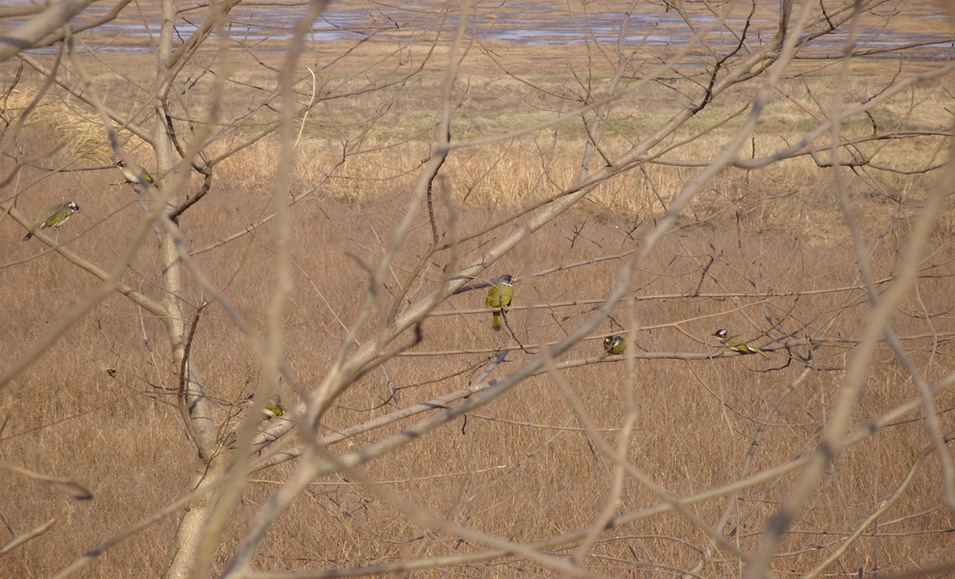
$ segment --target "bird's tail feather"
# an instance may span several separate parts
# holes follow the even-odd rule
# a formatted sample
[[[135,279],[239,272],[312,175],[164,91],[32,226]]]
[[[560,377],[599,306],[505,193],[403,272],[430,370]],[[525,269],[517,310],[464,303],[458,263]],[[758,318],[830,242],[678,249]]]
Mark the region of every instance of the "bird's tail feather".
[[[501,330],[502,324],[502,314],[501,310],[495,310],[492,314],[492,329],[497,331]]]

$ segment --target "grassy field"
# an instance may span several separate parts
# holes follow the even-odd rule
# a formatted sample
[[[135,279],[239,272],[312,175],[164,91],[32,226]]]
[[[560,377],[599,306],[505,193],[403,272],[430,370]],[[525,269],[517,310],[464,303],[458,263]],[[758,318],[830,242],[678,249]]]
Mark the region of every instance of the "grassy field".
[[[596,436],[622,448],[631,466],[676,497],[689,497],[764,472],[764,477],[736,490],[693,499],[688,509],[742,553],[751,553],[801,471],[768,472],[816,450],[871,308],[831,170],[805,155],[753,170],[726,169],[693,201],[637,274],[627,296],[602,328],[561,358],[562,370],[530,377],[498,400],[360,469],[316,480],[269,531],[254,567],[272,571],[335,568],[481,553],[487,546],[406,514],[400,504],[469,529],[525,544],[585,528],[606,510],[627,520],[602,533],[583,559],[583,568],[604,576],[675,575],[705,558],[699,577],[741,574],[740,554],[712,544],[704,531],[682,514],[654,511],[662,496],[632,473],[618,478],[614,461],[595,449]],[[75,481],[91,489],[93,501],[75,501],[58,486],[5,473],[0,510],[13,535],[55,519],[51,530],[0,559],[0,577],[46,577],[189,491],[198,466],[175,402],[177,378],[161,323],[123,297],[114,294],[67,331],[41,358],[0,391],[0,460]],[[605,182],[490,268],[486,279],[507,271],[519,278],[506,332],[493,333],[481,290],[450,297],[422,326],[423,340],[350,386],[322,421],[324,435],[467,386],[504,347],[511,351],[493,375],[500,378],[575,328],[601,304],[625,262],[686,185],[740,127],[757,86],[743,85],[717,101],[661,144],[673,151]],[[307,385],[316,385],[328,371],[396,225],[405,213],[433,132],[440,70],[437,56],[422,72],[364,97],[328,101],[302,124],[293,176],[294,283],[285,324],[287,363]],[[826,562],[825,575],[911,571],[955,562],[942,476],[920,408],[892,418],[839,457],[788,533],[773,566],[777,575],[801,575]],[[393,264],[374,320],[407,308],[517,225],[508,218],[558,195],[579,174],[586,133],[579,116],[514,139],[453,151],[443,170],[438,216],[465,243],[431,257],[406,296],[396,296],[432,241],[427,219],[419,217]],[[843,125],[842,137],[864,136],[877,130],[926,134],[862,144],[854,152],[868,163],[844,172],[846,197],[880,293],[899,266],[916,219],[946,157],[953,81],[946,77],[921,83]],[[57,234],[72,249],[108,270],[143,213],[98,139],[96,119],[65,96],[45,102],[16,145],[23,151],[59,150],[20,174],[17,207],[31,215],[68,195],[84,210]],[[262,332],[274,284],[276,246],[269,223],[223,245],[218,242],[269,216],[278,143],[269,136],[219,163],[210,194],[179,220],[186,242],[205,272]],[[455,140],[475,139],[533,125],[574,109],[589,88],[567,70],[536,70],[524,46],[503,44],[472,51],[463,64],[452,131]],[[24,229],[7,217],[0,227],[3,347],[0,368],[7,368],[98,281],[35,241],[21,242]],[[925,381],[936,384],[951,373],[955,215],[949,206],[939,217],[916,287],[898,309],[891,323]],[[861,63],[847,86],[836,89],[831,64],[799,63],[774,96],[744,158],[760,157],[796,141],[819,122],[834,95],[874,95],[896,75],[930,69],[938,63],[904,61],[888,70]],[[259,363],[220,304],[204,307],[192,345],[226,445],[259,378]],[[650,84],[605,110],[600,154],[613,159],[689,103],[700,80],[689,77]],[[83,577],[155,576],[166,567],[179,516],[176,512],[105,551]],[[884,343],[868,370],[850,429],[864,428],[919,394],[911,374]],[[255,513],[295,468],[287,463],[255,474],[219,548],[218,565],[225,564]],[[322,95],[402,76],[363,69],[387,50],[371,46],[322,73]],[[127,285],[162,300],[157,243],[146,243],[124,274]],[[552,575],[552,569],[526,558],[507,556],[442,573],[473,576]],[[722,327],[745,331],[769,356],[724,356],[712,332]],[[408,427],[410,420],[349,438],[330,448],[344,454]],[[602,340],[609,333],[627,334],[633,356],[603,357]],[[955,396],[948,390],[935,399],[943,433],[952,430]],[[192,279],[183,298],[190,316],[211,297]],[[127,95],[108,71],[96,77],[118,106]],[[569,559],[578,538],[541,547],[556,558]],[[139,67],[146,56],[112,56],[111,66]],[[609,71],[594,64],[593,94],[606,87]],[[246,95],[237,89],[227,100],[226,112],[241,110]],[[265,125],[257,116],[238,133],[246,137]],[[294,389],[283,383],[286,406],[299,401]],[[575,63],[591,61],[596,53],[577,48]],[[149,166],[155,166],[144,147],[132,150]]]

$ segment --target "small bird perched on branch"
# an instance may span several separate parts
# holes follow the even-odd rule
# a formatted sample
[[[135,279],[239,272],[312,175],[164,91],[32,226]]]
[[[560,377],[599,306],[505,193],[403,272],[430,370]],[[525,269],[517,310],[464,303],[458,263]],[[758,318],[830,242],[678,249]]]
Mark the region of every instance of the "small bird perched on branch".
[[[277,416],[284,416],[285,412],[283,406],[282,408],[280,399],[277,395],[269,398],[263,410],[264,413],[270,418]]]
[[[128,183],[145,186],[155,185],[153,177],[141,166],[134,163],[127,163],[120,159],[116,164],[119,169]]]
[[[612,335],[606,337],[603,342],[604,349],[608,355],[618,355],[623,353],[627,347],[627,342],[621,335]]]
[[[507,307],[511,304],[513,298],[514,290],[512,283],[513,277],[509,274],[504,274],[495,280],[491,285],[486,298],[486,306],[492,309],[492,329],[496,331],[500,330],[502,326],[502,319]]]
[[[732,334],[723,329],[718,329],[713,335],[720,339],[721,343],[738,352],[745,355],[750,354],[758,354],[767,359],[769,358],[762,350],[754,346],[749,345],[749,340],[741,334],[736,333]]]
[[[262,411],[266,417],[271,418],[278,416],[284,416],[285,411],[282,405],[280,396],[276,394],[270,397],[267,401]],[[246,398],[247,404],[252,405],[254,402],[254,394],[251,394]]]
[[[33,236],[36,231],[51,227],[57,229],[61,226],[75,214],[80,211],[79,206],[73,201],[68,201],[51,206],[38,218],[33,227],[25,236],[23,240],[28,240]]]

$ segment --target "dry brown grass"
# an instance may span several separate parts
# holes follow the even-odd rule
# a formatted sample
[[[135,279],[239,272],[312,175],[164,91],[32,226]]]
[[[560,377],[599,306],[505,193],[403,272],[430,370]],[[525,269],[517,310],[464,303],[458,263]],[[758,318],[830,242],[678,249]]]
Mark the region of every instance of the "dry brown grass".
[[[691,206],[642,270],[628,299],[599,333],[565,356],[566,360],[596,358],[605,333],[627,331],[635,351],[674,352],[672,359],[638,360],[632,373],[623,360],[605,360],[559,372],[600,434],[615,442],[631,394],[638,408],[637,432],[626,448],[631,463],[672,494],[686,496],[739,479],[747,452],[755,452],[749,475],[812,452],[834,406],[843,370],[869,310],[829,172],[803,156],[758,171],[726,170]],[[254,562],[257,569],[280,571],[370,565],[398,560],[480,552],[484,547],[416,524],[374,490],[379,487],[456,524],[523,543],[589,525],[608,499],[613,463],[594,452],[555,376],[531,378],[488,406],[361,469],[377,486],[361,485],[348,473],[315,481],[273,528]],[[106,300],[1,392],[0,458],[41,472],[74,478],[92,488],[94,500],[77,503],[50,486],[5,474],[0,512],[18,532],[57,518],[54,529],[0,560],[0,576],[46,576],[188,491],[196,462],[174,403],[175,375],[160,323],[119,295]],[[357,103],[306,124],[293,177],[295,195],[309,194],[294,206],[295,288],[286,320],[287,363],[311,386],[325,375],[368,282],[362,264],[376,264],[409,199],[432,127],[431,101],[407,99],[376,121],[382,130],[353,145],[362,151],[332,171]],[[623,260],[596,261],[629,250],[697,170],[665,164],[625,173],[599,186],[580,206],[537,233],[492,268],[521,278],[508,323],[527,348],[513,351],[498,376],[569,332],[606,295]],[[348,389],[325,419],[323,432],[333,432],[394,410],[393,391],[404,406],[463,388],[509,339],[491,331],[480,291],[452,297],[423,325],[424,341]],[[781,574],[807,572],[833,552],[856,526],[893,493],[930,439],[916,411],[843,454],[784,541],[775,570]],[[503,144],[453,152],[444,172],[463,236],[557,194],[579,171],[582,128],[572,122]],[[23,233],[8,217],[0,228],[5,267],[0,268],[1,325],[8,340],[0,351],[0,368],[6,368],[61,312],[92,290],[96,282],[35,242],[19,243]],[[955,560],[937,462],[930,455],[898,501],[827,572],[846,575],[875,569],[902,570]],[[142,213],[114,169],[51,174],[30,167],[23,174],[39,180],[20,194],[19,206],[30,213],[70,194],[84,211],[59,233],[61,240],[83,232],[70,246],[108,268]],[[212,192],[180,222],[191,247],[204,247],[268,216],[278,146],[269,138],[221,163]],[[952,365],[952,238],[955,222],[951,208],[943,216],[917,292],[896,312],[895,327],[929,381],[944,377]],[[672,514],[648,516],[606,532],[584,564],[606,575],[671,574],[698,561],[707,536],[683,517]],[[877,279],[892,275],[933,175],[910,176],[865,169],[850,176],[849,190]],[[221,306],[210,305],[200,320],[193,348],[225,436],[258,378],[257,363]],[[273,278],[274,248],[269,225],[196,258],[251,322],[264,331]],[[454,133],[465,138],[527,126],[566,106],[514,81],[478,75]],[[786,83],[752,143],[757,156],[798,138],[832,92],[822,72]],[[178,519],[173,515],[103,553],[85,576],[151,576],[163,572]],[[742,489],[723,532],[750,553],[795,478],[793,472]],[[614,105],[605,151],[619,152],[661,123],[676,104],[672,90],[655,84],[637,98]],[[885,347],[873,363],[852,425],[859,428],[917,393],[911,379]],[[934,131],[944,126],[950,81],[921,86],[873,112],[880,126]],[[719,351],[710,335],[718,327],[737,327],[755,336],[767,330],[766,315],[783,322],[758,341],[775,349],[767,362],[756,356],[683,361],[678,354]],[[287,464],[255,475],[219,551],[221,565],[243,535],[247,521],[292,470]],[[925,168],[941,160],[939,137],[873,144],[871,162],[907,170]],[[385,286],[392,293],[426,249],[431,230],[419,219]],[[125,276],[127,284],[160,298],[155,244],[147,244]],[[804,366],[777,345],[783,331],[820,340],[810,377],[788,390]],[[735,121],[678,149],[666,162],[708,159],[726,141]],[[62,103],[46,121],[52,135],[29,133],[28,147],[43,148],[81,133],[82,124],[58,121]],[[655,494],[628,477],[617,512],[628,515],[661,502]],[[493,575],[552,572],[538,564],[504,558],[482,567],[447,572]],[[410,296],[418,299],[439,282],[450,256],[438,254]],[[732,107],[718,103],[671,140],[687,138],[726,114]],[[726,551],[717,551],[704,576],[737,575],[740,563]],[[407,421],[332,446],[342,452],[362,447],[407,426]],[[714,525],[729,501],[726,495],[692,505],[698,517]],[[937,400],[944,432],[952,428],[955,396],[949,391]],[[78,161],[84,146],[73,145],[53,157],[93,168],[104,159]],[[464,244],[462,262],[474,260],[497,232]],[[567,87],[568,75],[540,78],[540,88]],[[209,298],[193,283],[184,298],[195,307]],[[870,124],[852,121],[844,135],[865,134]],[[580,266],[538,276],[532,274],[570,263]],[[845,92],[866,91],[868,81],[858,81]],[[297,400],[286,385],[285,402]]]
[[[96,499],[78,504],[42,484],[8,482],[0,508],[19,530],[57,517],[55,530],[3,560],[4,576],[48,575],[97,543],[180,495],[189,484],[191,452],[166,389],[174,387],[158,324],[117,296],[104,303],[7,389],[3,458],[45,472],[71,476],[91,486]],[[767,362],[752,358],[694,361],[638,361],[636,376],[628,374],[623,363],[604,363],[561,373],[595,424],[611,439],[624,411],[624,391],[631,389],[639,404],[639,425],[629,458],[658,484],[681,497],[734,480],[759,428],[764,428],[753,470],[770,467],[809,451],[833,403],[850,344],[833,343],[813,354],[821,369],[770,409],[802,366],[766,371],[785,362],[783,351]],[[527,381],[490,407],[365,468],[365,474],[424,509],[471,528],[521,541],[571,530],[589,522],[606,497],[610,464],[593,456],[571,411],[551,378],[542,376]],[[766,291],[801,291],[857,284],[853,256],[841,245],[779,229],[756,230],[772,221],[777,199],[751,182],[745,199],[715,197],[705,202],[714,219],[672,235],[640,277],[638,296],[691,293],[699,282],[702,256],[719,255],[702,292],[752,292],[754,280]],[[400,177],[358,200],[333,191],[296,207],[297,288],[286,324],[290,365],[310,383],[323,375],[344,331],[336,320],[353,318],[365,280],[350,254],[371,263],[382,250],[376,239],[390,230],[406,199]],[[265,569],[372,564],[397,558],[466,553],[478,548],[422,529],[360,485],[336,477],[316,482],[272,532],[256,564]],[[818,562],[869,512],[890,494],[927,440],[919,420],[906,420],[846,454],[785,543],[780,569],[806,570]],[[670,328],[632,332],[633,344],[652,351],[713,352],[707,336],[724,324],[757,333],[764,312],[788,319],[787,329],[817,335],[832,316],[837,321],[824,335],[854,337],[866,311],[861,291],[771,299],[767,305],[733,312],[753,299],[664,299],[624,306],[615,318],[627,326],[632,313],[643,327],[677,322],[700,343]],[[425,325],[425,341],[408,357],[399,357],[346,392],[326,422],[330,431],[382,414],[392,384],[405,405],[462,387],[505,338],[490,332],[485,312],[438,316]],[[862,542],[841,559],[842,568],[899,568],[953,557],[933,460],[928,461],[904,497],[880,522],[878,539]],[[634,216],[614,212],[610,196],[536,234],[515,258],[498,267],[524,276],[517,295],[527,294],[530,272],[616,253],[634,247],[621,228]],[[92,282],[51,254],[1,271],[4,303],[19,303],[2,320],[8,336],[20,336],[2,355],[8,364],[48,322],[91,288]],[[655,572],[692,563],[705,537],[679,516],[653,517],[608,533],[587,564],[597,571],[620,575],[643,565]],[[522,309],[511,312],[510,325],[530,343],[560,338],[591,306],[549,307],[548,303],[599,299],[611,284],[618,262],[603,262],[533,279],[539,311],[533,322]],[[249,393],[257,371],[222,310],[212,306],[201,319],[195,347],[211,394],[220,402],[222,419]],[[261,324],[270,289],[270,239],[265,231],[201,257],[203,265],[254,322]],[[217,239],[268,211],[267,202],[253,189],[212,195],[204,212],[187,214],[181,223],[198,244]],[[97,568],[111,575],[156,574],[162,567],[175,520],[165,520],[106,553]],[[873,366],[856,423],[863,424],[916,392],[887,351]],[[744,490],[731,521],[743,521],[737,535],[742,549],[753,550],[767,516],[786,491],[788,477]],[[928,331],[923,313],[931,312],[934,331],[951,332],[948,280],[920,281],[920,300],[900,311],[896,328],[905,336]],[[107,264],[135,210],[131,209],[78,239],[75,248]],[[487,185],[487,197],[472,196],[462,213],[463,227],[477,227],[508,212],[512,204]],[[905,237],[906,220],[894,218],[873,256],[882,276],[890,273]],[[235,525],[259,506],[289,470],[283,467],[256,475]],[[951,363],[947,342],[930,355],[929,339],[907,342],[931,378],[938,378]],[[83,198],[83,228],[103,216],[127,193]],[[620,512],[635,511],[659,501],[633,480],[626,485]],[[18,244],[19,230],[3,230],[9,260],[36,253],[36,244]],[[150,255],[127,280],[152,295]],[[480,309],[481,295],[464,294],[449,301],[443,311]],[[465,171],[452,164],[451,182],[480,181],[481,167],[473,162]],[[726,502],[719,498],[693,507],[702,518],[714,522]],[[949,274],[950,241],[940,239],[935,274]],[[408,266],[426,231],[416,231],[396,269]],[[571,353],[569,359],[598,355],[600,335]],[[342,444],[353,449],[384,436],[380,431]],[[105,175],[89,175],[83,191],[104,187]],[[497,166],[518,181],[535,171]],[[803,192],[786,201],[809,207],[814,196]],[[838,223],[832,204],[819,210],[833,228]],[[487,354],[425,355],[457,350],[488,350]],[[348,174],[341,181],[358,188],[364,177]],[[736,566],[716,563],[710,570],[733,574]],[[485,572],[516,573],[518,568],[493,566]],[[526,189],[497,175],[501,188]],[[947,412],[954,400],[946,394],[938,405]],[[504,370],[528,356],[517,351]],[[572,229],[583,226],[581,237],[570,243]],[[204,297],[197,290],[186,297],[198,304]],[[732,215],[743,214],[738,230]]]

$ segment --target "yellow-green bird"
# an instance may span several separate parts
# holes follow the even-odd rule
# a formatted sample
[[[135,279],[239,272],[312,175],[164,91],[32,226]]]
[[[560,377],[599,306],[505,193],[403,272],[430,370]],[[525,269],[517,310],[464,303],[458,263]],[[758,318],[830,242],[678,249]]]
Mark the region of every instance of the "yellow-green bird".
[[[612,335],[606,337],[603,342],[604,349],[608,355],[618,355],[623,353],[627,347],[627,343],[623,337],[619,335]]]
[[[118,160],[117,165],[127,182],[133,184],[137,184],[145,186],[154,185],[154,178],[141,166],[134,163],[127,163],[122,160]]]
[[[274,395],[268,399],[263,409],[263,414],[269,418],[280,416],[284,416],[285,411],[281,403],[280,395]],[[250,406],[254,401],[254,395],[250,394],[247,398],[247,402]]]
[[[759,354],[764,358],[768,358],[767,354],[760,349],[749,344],[749,340],[741,334],[732,334],[724,329],[718,329],[713,335],[720,339],[721,343],[742,354]]]
[[[504,274],[495,280],[490,287],[486,299],[486,306],[492,309],[492,329],[497,331],[501,330],[503,314],[506,309],[512,302],[514,290],[512,283],[513,277],[509,274]]]
[[[280,398],[277,395],[269,398],[263,410],[266,416],[270,418],[277,416],[284,416],[285,412],[281,404]]]
[[[25,236],[23,240],[29,240],[37,231],[51,227],[57,229],[61,226],[75,214],[80,211],[79,206],[73,201],[68,201],[51,206],[44,211],[35,223],[33,227]]]

